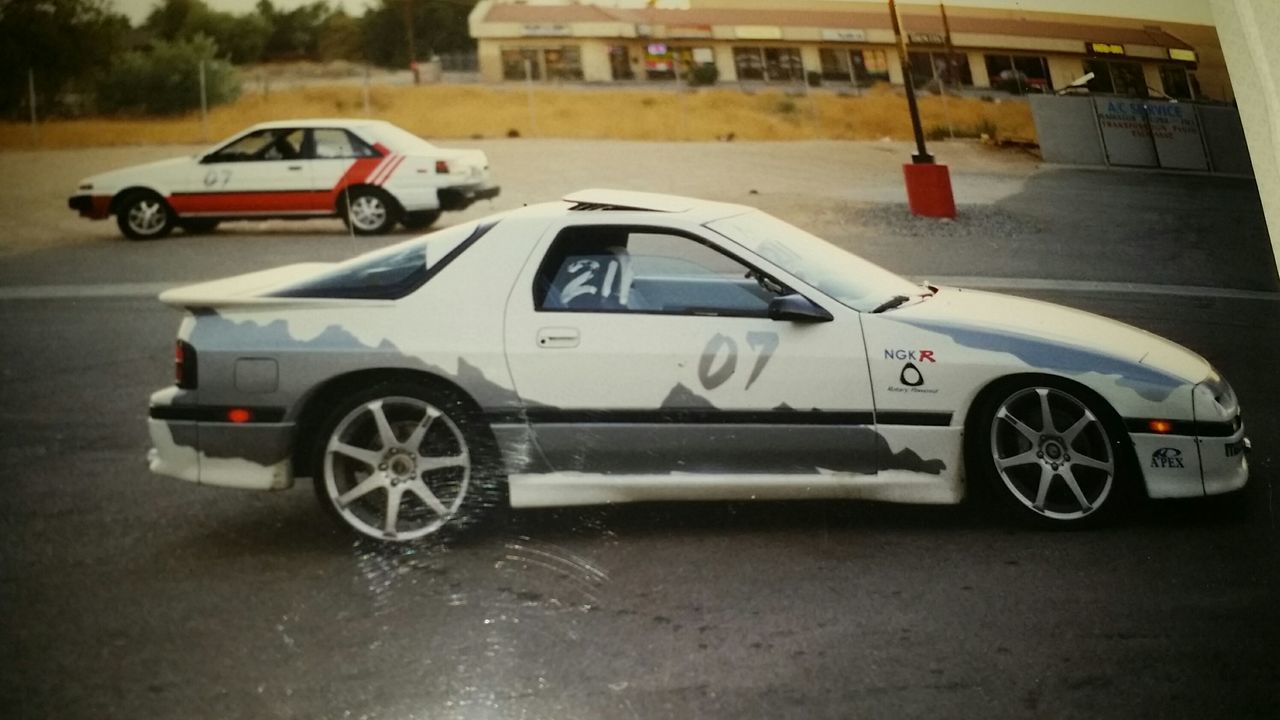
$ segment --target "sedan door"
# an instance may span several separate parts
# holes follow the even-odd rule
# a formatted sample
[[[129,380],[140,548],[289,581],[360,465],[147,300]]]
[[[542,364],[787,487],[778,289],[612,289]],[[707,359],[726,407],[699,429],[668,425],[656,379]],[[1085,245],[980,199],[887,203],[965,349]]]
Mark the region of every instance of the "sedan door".
[[[175,211],[182,216],[230,216],[237,217],[297,215],[311,215],[333,211],[328,195],[314,192],[309,164],[305,156],[306,129],[268,128],[251,132],[206,155],[195,169],[190,185],[185,192],[175,192],[169,199]]]
[[[506,348],[516,388],[528,408],[527,419],[548,463],[556,471],[616,474],[736,474],[796,476],[796,483],[811,483],[813,475],[835,473],[875,474],[876,468],[872,400],[858,314],[842,307],[819,308],[798,295],[789,299],[803,311],[796,320],[770,320],[770,302],[790,291],[698,230],[631,225],[586,225],[569,222],[551,228],[507,301]]]

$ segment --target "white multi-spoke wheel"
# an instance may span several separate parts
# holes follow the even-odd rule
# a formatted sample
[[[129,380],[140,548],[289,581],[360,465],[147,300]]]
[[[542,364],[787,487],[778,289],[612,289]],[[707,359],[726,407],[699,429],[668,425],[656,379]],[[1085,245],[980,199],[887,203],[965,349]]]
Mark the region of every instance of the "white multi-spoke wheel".
[[[455,400],[447,398],[433,401],[423,388],[404,384],[383,386],[352,398],[328,423],[316,457],[317,492],[323,504],[348,526],[366,536],[380,540],[400,542],[417,539],[470,520],[483,506],[475,487],[477,474],[487,475],[485,443],[474,441],[477,434],[467,411]]]
[[[172,210],[164,199],[155,193],[144,191],[136,191],[121,199],[116,211],[118,227],[127,238],[137,240],[159,239],[168,235],[175,225],[176,219]]]
[[[1126,467],[1117,432],[1097,400],[1084,391],[1064,383],[1044,381],[1008,388],[991,396],[977,419],[977,440],[969,448],[978,455],[1007,507],[1020,516],[1055,527],[1092,523],[1118,505],[1117,481]]]
[[[385,192],[372,188],[357,188],[346,193],[346,202],[343,211],[343,219],[357,235],[374,235],[385,234],[398,222],[397,207]]]

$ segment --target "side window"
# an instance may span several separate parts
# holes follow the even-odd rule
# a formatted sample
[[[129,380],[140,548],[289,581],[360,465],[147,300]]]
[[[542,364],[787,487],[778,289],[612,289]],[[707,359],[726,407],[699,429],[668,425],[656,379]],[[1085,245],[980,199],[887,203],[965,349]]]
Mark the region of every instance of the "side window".
[[[663,229],[613,226],[568,227],[557,236],[539,268],[534,289],[534,306],[541,311],[598,312],[761,317],[767,317],[770,300],[787,289],[758,271],[696,239]]]
[[[345,130],[336,128],[320,128],[312,131],[313,152],[316,159],[354,158],[375,157],[379,154],[366,143]]]
[[[301,158],[305,131],[298,129],[284,129],[276,128],[256,131],[236,140],[206,156],[205,161],[218,163],[272,160],[292,160]]]

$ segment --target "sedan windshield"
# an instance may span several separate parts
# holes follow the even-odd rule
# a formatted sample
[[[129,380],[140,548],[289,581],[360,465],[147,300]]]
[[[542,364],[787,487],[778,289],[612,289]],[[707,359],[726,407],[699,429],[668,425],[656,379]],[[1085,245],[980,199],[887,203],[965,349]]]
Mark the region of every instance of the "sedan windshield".
[[[931,294],[920,286],[838,247],[816,236],[760,211],[754,211],[711,222],[708,227],[771,262],[848,307],[863,312],[874,311],[888,301],[900,296],[911,298]]]

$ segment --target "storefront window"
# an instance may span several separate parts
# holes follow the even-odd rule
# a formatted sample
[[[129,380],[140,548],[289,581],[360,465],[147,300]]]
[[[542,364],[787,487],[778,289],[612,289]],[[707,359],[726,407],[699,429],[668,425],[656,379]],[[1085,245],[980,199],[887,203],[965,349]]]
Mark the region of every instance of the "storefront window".
[[[885,50],[851,50],[850,54],[856,79],[860,86],[869,86],[879,82],[887,83],[890,81],[888,56]]]
[[[1095,58],[1087,58],[1085,62],[1085,71],[1094,73],[1093,79],[1089,81],[1088,88],[1092,93],[1113,94],[1124,96],[1144,98],[1148,97],[1147,84],[1140,64],[1133,62],[1104,60]]]
[[[1169,97],[1182,100],[1192,100],[1196,97],[1191,84],[1188,71],[1183,66],[1165,66],[1160,68],[1160,72],[1164,93]]]
[[[1040,56],[1017,56],[989,54],[984,57],[990,83],[993,88],[1016,94],[1024,94],[1030,92],[1051,92],[1053,88],[1048,69],[1047,58]]]
[[[629,80],[634,79],[634,73],[631,67],[629,49],[625,46],[611,46],[609,49],[609,55],[612,75],[612,79],[617,80]]]
[[[960,53],[953,53],[949,61],[945,52],[933,52],[918,51],[909,53],[912,67],[912,81],[917,88],[925,88],[937,82],[952,86],[972,86],[973,82],[967,55]]]
[[[737,76],[740,80],[764,80],[764,63],[762,54],[759,48],[747,48],[735,47],[733,51]]]
[[[583,73],[579,48],[575,46],[553,49],[544,50],[544,59],[547,79],[570,80],[583,80]]]
[[[804,71],[799,49],[793,48],[764,48],[765,69],[766,79],[772,81],[798,81],[803,79]]]
[[[503,72],[503,79],[508,80],[526,80],[526,60],[529,64],[527,69],[533,80],[541,80],[541,70],[538,55],[538,51],[529,49],[502,49],[501,53]]]
[[[849,81],[853,77],[850,65],[850,51],[823,48],[819,52],[821,73],[824,80],[839,81]]]
[[[646,46],[645,61],[645,70],[647,79],[675,79],[675,60],[671,49],[664,43],[651,43]]]

